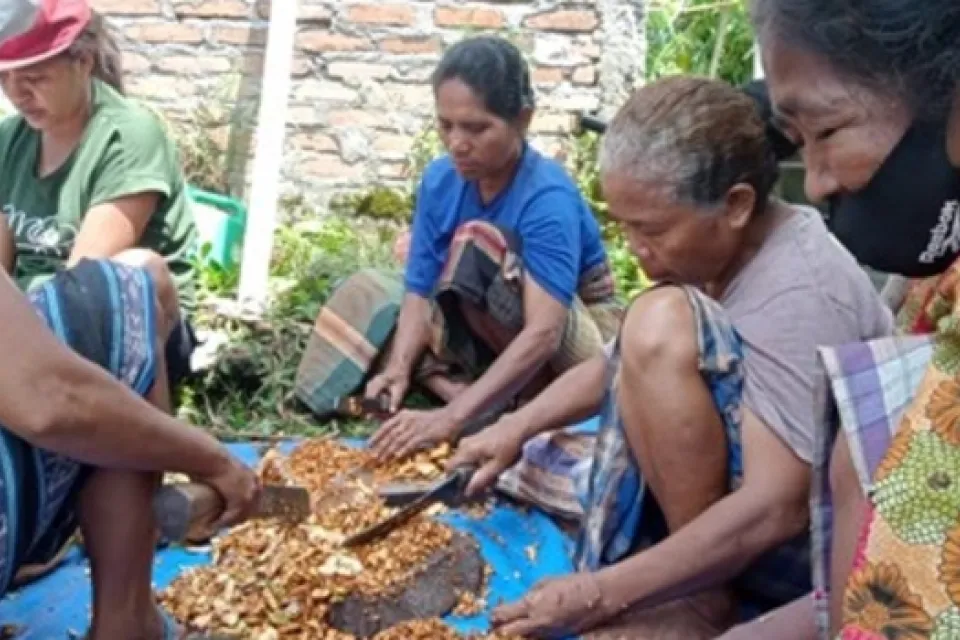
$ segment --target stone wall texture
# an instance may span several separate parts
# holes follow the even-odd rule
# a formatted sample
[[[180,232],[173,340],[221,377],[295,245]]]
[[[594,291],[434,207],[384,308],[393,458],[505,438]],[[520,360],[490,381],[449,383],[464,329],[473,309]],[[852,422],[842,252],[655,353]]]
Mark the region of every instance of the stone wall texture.
[[[484,2],[424,1],[300,0],[284,168],[284,191],[304,194],[310,201],[322,203],[335,193],[363,188],[375,183],[402,184],[406,180],[405,163],[416,135],[432,124],[432,94],[427,80],[446,45],[479,32],[496,32],[517,42],[531,63],[538,104],[533,130],[536,145],[557,154],[574,123],[574,112],[610,112],[642,74],[643,51],[642,10],[638,0],[489,0]],[[241,196],[248,181],[271,0],[92,0],[95,7],[107,15],[124,53],[128,93],[149,102],[168,118],[211,136],[227,152],[233,190]]]

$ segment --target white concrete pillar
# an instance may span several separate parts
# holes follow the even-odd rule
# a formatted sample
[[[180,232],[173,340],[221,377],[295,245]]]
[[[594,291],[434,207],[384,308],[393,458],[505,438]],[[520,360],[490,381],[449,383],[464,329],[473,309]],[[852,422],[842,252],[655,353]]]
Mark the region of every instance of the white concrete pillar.
[[[272,3],[266,51],[264,60],[251,187],[239,286],[239,304],[254,312],[261,312],[267,303],[269,271],[276,225],[283,151],[286,131],[288,103],[291,87],[291,75],[297,22],[298,0],[285,0]]]

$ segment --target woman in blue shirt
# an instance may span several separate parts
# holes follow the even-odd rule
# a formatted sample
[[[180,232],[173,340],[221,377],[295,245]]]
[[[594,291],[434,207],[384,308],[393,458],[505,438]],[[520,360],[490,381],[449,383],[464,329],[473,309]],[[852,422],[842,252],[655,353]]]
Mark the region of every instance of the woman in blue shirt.
[[[598,225],[582,195],[563,168],[528,145],[525,137],[535,108],[528,68],[516,47],[500,38],[476,37],[451,47],[432,76],[440,135],[448,154],[429,164],[419,187],[402,303],[394,336],[380,370],[366,387],[368,397],[388,397],[391,414],[398,410],[413,382],[422,384],[448,403],[433,411],[399,411],[372,438],[373,449],[383,457],[402,456],[417,448],[455,439],[468,421],[535,391],[564,370],[597,354],[618,327],[621,314]]]

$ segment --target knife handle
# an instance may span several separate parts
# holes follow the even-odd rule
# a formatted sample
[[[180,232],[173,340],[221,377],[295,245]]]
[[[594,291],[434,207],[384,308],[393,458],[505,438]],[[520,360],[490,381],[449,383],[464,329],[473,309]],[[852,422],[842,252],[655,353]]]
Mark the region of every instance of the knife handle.
[[[455,468],[453,472],[457,478],[455,489],[455,494],[452,499],[455,504],[462,503],[465,499],[465,492],[473,477],[479,467],[473,464],[465,464]]]
[[[177,483],[162,486],[154,497],[153,506],[154,514],[162,535],[171,541],[178,542],[204,539],[214,532],[214,526],[223,513],[225,506],[224,500],[216,490],[208,485],[197,483]]]

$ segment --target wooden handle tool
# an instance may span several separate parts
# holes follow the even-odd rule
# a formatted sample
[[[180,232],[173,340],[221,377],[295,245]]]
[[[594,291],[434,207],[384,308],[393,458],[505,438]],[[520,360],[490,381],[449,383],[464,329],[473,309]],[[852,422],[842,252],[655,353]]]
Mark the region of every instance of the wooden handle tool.
[[[222,517],[225,507],[224,500],[214,488],[204,484],[190,482],[165,485],[155,495],[153,509],[161,534],[173,542],[202,540],[210,536],[218,520]],[[310,494],[305,488],[274,485],[267,485],[262,488],[251,518],[281,518],[288,521],[301,522],[311,514]]]
[[[211,534],[215,524],[220,519],[225,507],[224,500],[216,490],[208,485],[197,483],[177,483],[162,486],[155,496],[153,506],[155,515],[161,534],[166,538],[174,542],[201,540]]]

